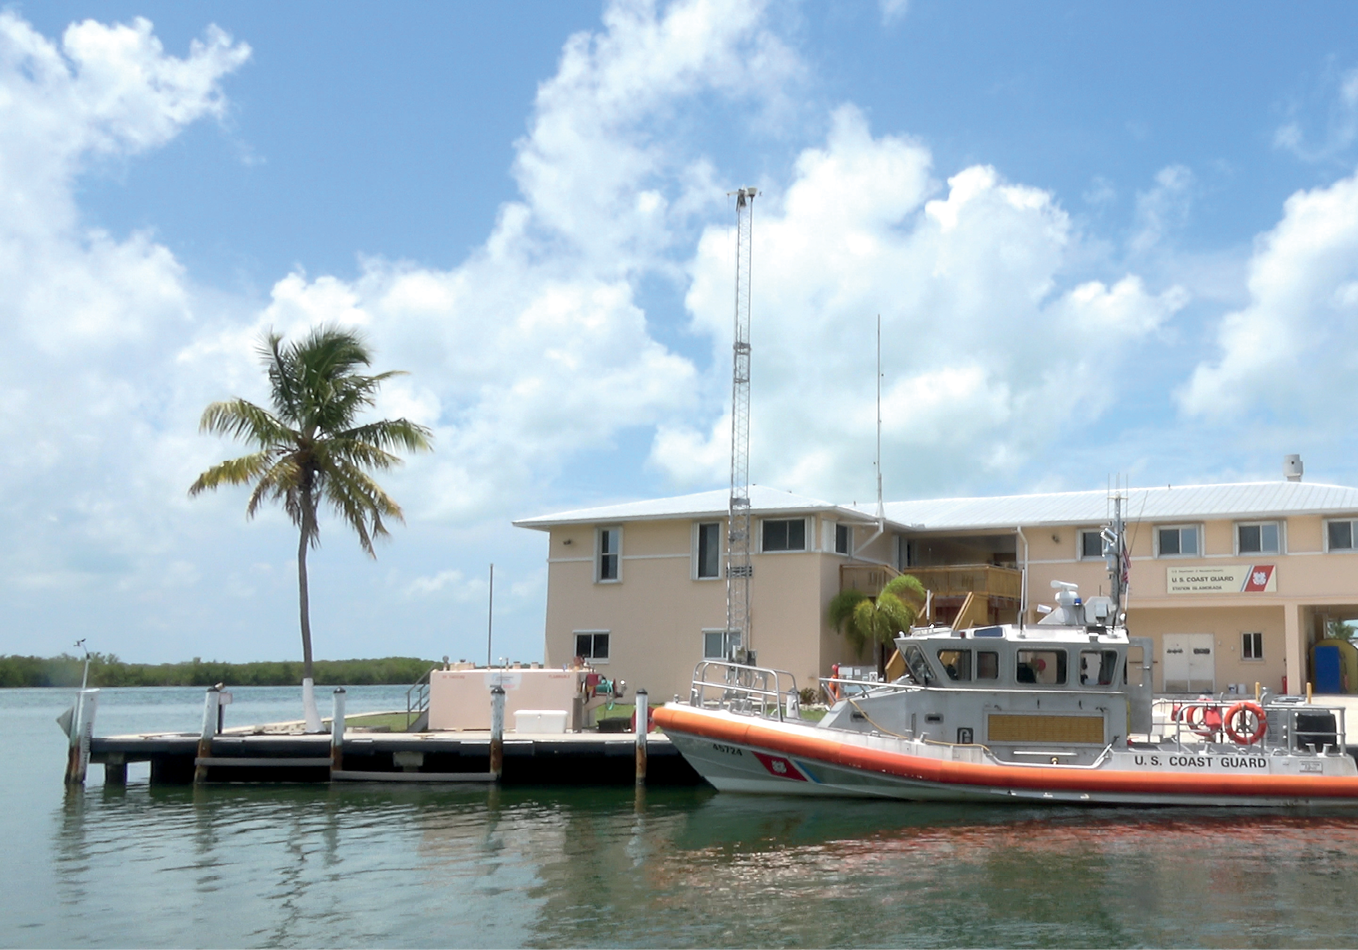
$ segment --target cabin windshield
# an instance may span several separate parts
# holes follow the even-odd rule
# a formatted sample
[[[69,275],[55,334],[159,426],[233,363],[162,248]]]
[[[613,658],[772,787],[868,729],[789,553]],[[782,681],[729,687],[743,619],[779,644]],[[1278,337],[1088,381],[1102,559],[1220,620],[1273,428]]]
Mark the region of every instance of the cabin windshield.
[[[1080,655],[1080,684],[1106,686],[1113,684],[1118,660],[1118,652],[1114,650],[1083,650]]]
[[[968,649],[940,649],[937,653],[939,661],[950,681],[967,682],[972,680],[972,651]]]
[[[923,651],[916,645],[907,645],[903,655],[911,674],[917,683],[924,686],[930,685],[934,681],[935,676]]]
[[[1051,649],[1039,650],[1017,650],[1016,657],[1015,682],[1054,686],[1067,683],[1067,651]]]

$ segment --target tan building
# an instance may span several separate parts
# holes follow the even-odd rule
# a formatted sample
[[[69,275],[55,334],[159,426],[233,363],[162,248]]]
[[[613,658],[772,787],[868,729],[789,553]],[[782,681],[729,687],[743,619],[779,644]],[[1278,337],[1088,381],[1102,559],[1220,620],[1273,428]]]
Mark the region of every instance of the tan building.
[[[1324,637],[1327,621],[1358,618],[1358,489],[1305,483],[1296,478],[1277,482],[1135,489],[1122,493],[1131,560],[1128,625],[1132,634],[1155,640],[1155,688],[1161,692],[1224,692],[1240,684],[1304,693],[1308,681],[1328,691],[1358,691],[1330,667],[1313,670],[1311,646]],[[750,642],[760,665],[789,670],[802,686],[814,686],[834,663],[870,663],[854,655],[826,619],[829,600],[847,586],[874,593],[896,572],[914,573],[930,591],[933,621],[979,623],[1039,619],[1043,603],[1053,603],[1052,580],[1076,582],[1085,597],[1108,591],[1100,531],[1113,510],[1106,491],[887,503],[883,525],[868,507],[840,506],[757,486],[750,495],[755,524]],[[660,701],[686,692],[695,662],[726,653],[725,586],[721,571],[727,494],[724,490],[525,519],[514,523],[549,533],[546,663],[557,666],[581,655]]]

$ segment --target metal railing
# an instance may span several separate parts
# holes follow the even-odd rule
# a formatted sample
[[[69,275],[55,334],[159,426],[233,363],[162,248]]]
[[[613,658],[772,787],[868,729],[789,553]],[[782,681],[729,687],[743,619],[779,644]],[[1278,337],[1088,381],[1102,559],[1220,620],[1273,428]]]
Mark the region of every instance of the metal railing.
[[[1228,744],[1243,750],[1302,752],[1316,754],[1347,754],[1346,708],[1341,705],[1332,706],[1306,702],[1288,697],[1272,697],[1260,701],[1203,699],[1171,702],[1163,700],[1157,701],[1166,737],[1182,747],[1206,743]],[[1262,711],[1262,720],[1251,725],[1251,718],[1232,723],[1232,719],[1244,715],[1235,707],[1249,707],[1248,716],[1257,720],[1254,710]],[[1246,742],[1240,742],[1229,735],[1228,726],[1234,726],[1237,735],[1248,733]]]
[[[429,706],[429,692],[432,672],[443,668],[441,666],[433,666],[407,690],[406,731],[410,731],[413,724],[417,723],[420,718],[427,715]]]
[[[703,708],[717,708],[736,713],[778,720],[800,720],[800,699],[795,677],[787,671],[751,666],[724,661],[708,660],[699,663],[695,669],[690,692],[690,705]]]

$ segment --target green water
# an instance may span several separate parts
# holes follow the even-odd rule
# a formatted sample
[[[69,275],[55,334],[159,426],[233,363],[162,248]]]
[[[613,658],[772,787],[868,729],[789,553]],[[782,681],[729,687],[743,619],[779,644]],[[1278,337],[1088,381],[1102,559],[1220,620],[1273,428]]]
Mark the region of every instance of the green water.
[[[1164,810],[1031,810],[740,797],[697,789],[514,789],[338,786],[151,788],[136,781],[126,790],[91,787],[67,797],[60,786],[64,739],[51,721],[67,697],[35,691],[0,692],[0,747],[5,750],[0,944],[7,946],[1219,946],[1332,946],[1357,944],[1358,817]],[[99,716],[115,725],[194,716],[200,692],[137,690],[107,700]],[[233,716],[251,704],[260,712],[291,707],[288,693],[237,695]],[[392,705],[387,694],[352,692],[349,707]]]

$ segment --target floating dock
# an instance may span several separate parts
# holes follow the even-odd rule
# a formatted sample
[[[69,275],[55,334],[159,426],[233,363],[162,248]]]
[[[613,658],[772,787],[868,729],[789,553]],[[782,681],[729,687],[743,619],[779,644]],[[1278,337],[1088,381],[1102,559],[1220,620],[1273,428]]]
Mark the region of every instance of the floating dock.
[[[637,745],[634,733],[604,734],[505,735],[502,740],[502,764],[497,777],[491,767],[491,733],[375,734],[350,732],[344,735],[337,769],[331,735],[259,735],[211,737],[205,755],[200,754],[201,736],[189,734],[140,735],[90,738],[89,762],[103,766],[106,785],[125,784],[128,764],[149,761],[151,784],[189,784],[195,782],[257,782],[261,783],[346,781],[451,783],[499,781],[503,785],[589,784],[594,785],[694,785],[703,782],[664,735],[651,734],[645,742],[645,774],[638,778]]]
[[[442,783],[493,782],[509,785],[596,784],[696,785],[703,781],[665,736],[645,732],[504,732],[505,691],[498,685],[491,689],[491,729],[405,733],[380,733],[346,726],[344,689],[336,689],[329,731],[318,734],[280,734],[275,726],[228,730],[222,728],[222,709],[231,695],[217,688],[206,690],[202,733],[167,733],[98,737],[92,735],[99,690],[82,690],[64,724],[70,740],[66,784],[83,786],[89,763],[102,765],[106,786],[126,785],[128,764],[148,762],[152,785],[239,782],[269,783],[366,782]],[[638,691],[638,722],[649,722],[646,693]],[[544,716],[534,713],[526,721],[538,722]],[[564,723],[564,713],[550,718]]]

